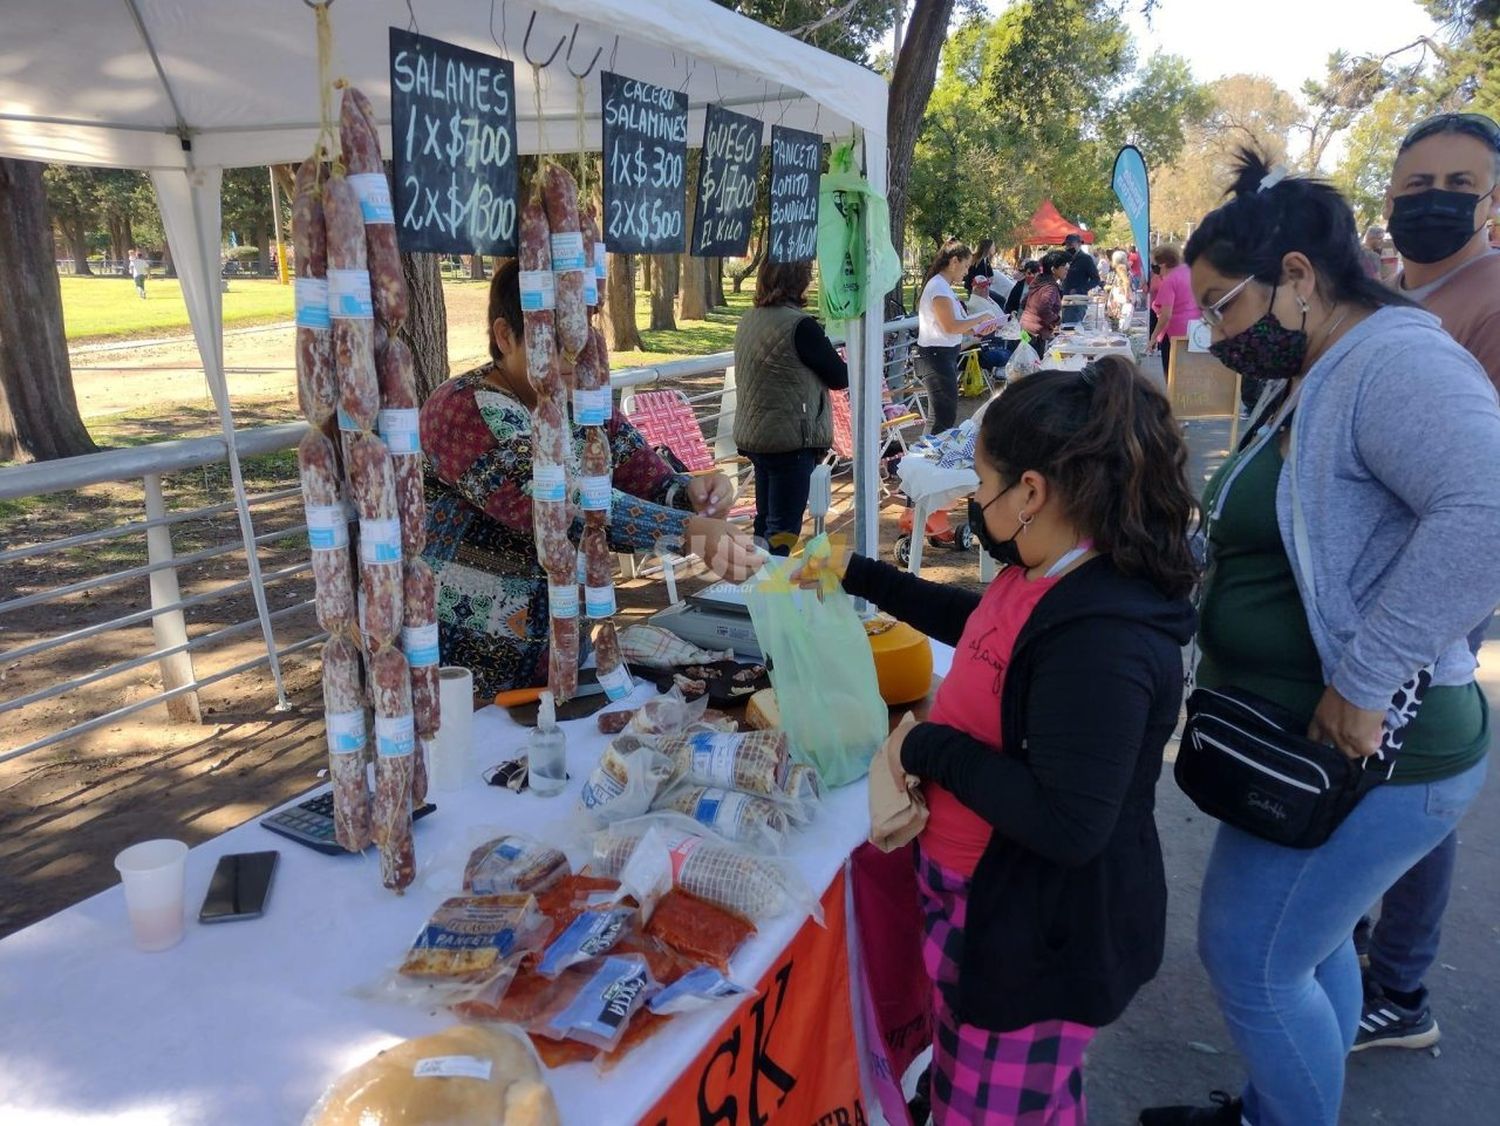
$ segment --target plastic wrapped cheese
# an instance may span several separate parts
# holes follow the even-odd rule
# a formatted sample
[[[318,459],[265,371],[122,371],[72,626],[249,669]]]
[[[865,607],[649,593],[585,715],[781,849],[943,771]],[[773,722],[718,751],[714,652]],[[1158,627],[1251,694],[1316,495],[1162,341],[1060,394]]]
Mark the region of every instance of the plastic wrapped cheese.
[[[451,1126],[456,1123],[484,1123],[499,1126],[558,1126],[561,1118],[531,1048],[523,1036],[499,1028],[462,1024],[439,1033],[399,1043],[337,1079],[320,1098],[303,1120],[303,1126]]]

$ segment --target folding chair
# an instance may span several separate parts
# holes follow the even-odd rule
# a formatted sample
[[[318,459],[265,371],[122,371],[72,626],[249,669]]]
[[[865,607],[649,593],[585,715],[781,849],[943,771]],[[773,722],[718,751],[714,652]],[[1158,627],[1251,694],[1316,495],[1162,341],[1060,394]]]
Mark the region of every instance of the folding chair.
[[[833,445],[824,462],[831,467],[852,466],[855,455],[850,399],[847,390],[830,391],[830,400],[833,418]],[[880,489],[882,498],[892,495],[884,451],[894,442],[903,455],[907,452],[908,442],[904,432],[907,427],[924,422],[919,414],[905,413],[882,421],[881,428]],[[883,401],[889,401],[889,393],[883,396]]]

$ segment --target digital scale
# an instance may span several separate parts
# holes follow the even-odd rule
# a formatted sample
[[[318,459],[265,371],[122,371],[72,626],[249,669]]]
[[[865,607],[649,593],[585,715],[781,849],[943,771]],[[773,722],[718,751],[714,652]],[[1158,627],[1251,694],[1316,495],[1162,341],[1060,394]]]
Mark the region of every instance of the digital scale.
[[[762,662],[763,655],[756,638],[745,599],[746,584],[719,582],[656,614],[650,620],[650,624],[668,630],[692,644],[708,650],[731,649],[739,659]]]

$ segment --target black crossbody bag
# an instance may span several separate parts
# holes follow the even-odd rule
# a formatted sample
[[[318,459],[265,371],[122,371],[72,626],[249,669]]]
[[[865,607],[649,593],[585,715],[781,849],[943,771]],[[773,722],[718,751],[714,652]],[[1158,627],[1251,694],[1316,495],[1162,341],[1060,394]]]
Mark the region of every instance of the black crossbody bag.
[[[1370,790],[1390,779],[1405,731],[1431,681],[1431,669],[1424,668],[1395,694],[1379,752],[1369,758],[1354,762],[1335,747],[1308,739],[1303,726],[1279,706],[1251,692],[1233,688],[1215,689],[1195,687],[1188,697],[1186,723],[1174,769],[1177,784],[1202,812],[1258,837],[1288,847],[1308,849],[1322,845]],[[1291,468],[1293,515],[1299,554],[1308,552],[1297,492],[1294,443]],[[1271,430],[1271,441],[1290,415],[1294,403],[1288,399]],[[1210,529],[1223,507],[1223,500],[1234,480],[1226,481],[1209,520]],[[1309,585],[1313,583],[1310,557],[1300,560]],[[1236,452],[1243,453],[1256,432],[1253,425]]]

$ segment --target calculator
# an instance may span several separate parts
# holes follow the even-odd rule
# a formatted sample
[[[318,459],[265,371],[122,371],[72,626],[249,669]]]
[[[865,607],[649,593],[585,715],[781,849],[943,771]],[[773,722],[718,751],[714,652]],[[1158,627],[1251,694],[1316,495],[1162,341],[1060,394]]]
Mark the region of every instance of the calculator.
[[[337,843],[333,811],[334,797],[330,788],[290,808],[264,818],[259,823],[268,830],[328,855],[347,855],[348,851]],[[412,810],[413,823],[438,808],[430,802]]]

